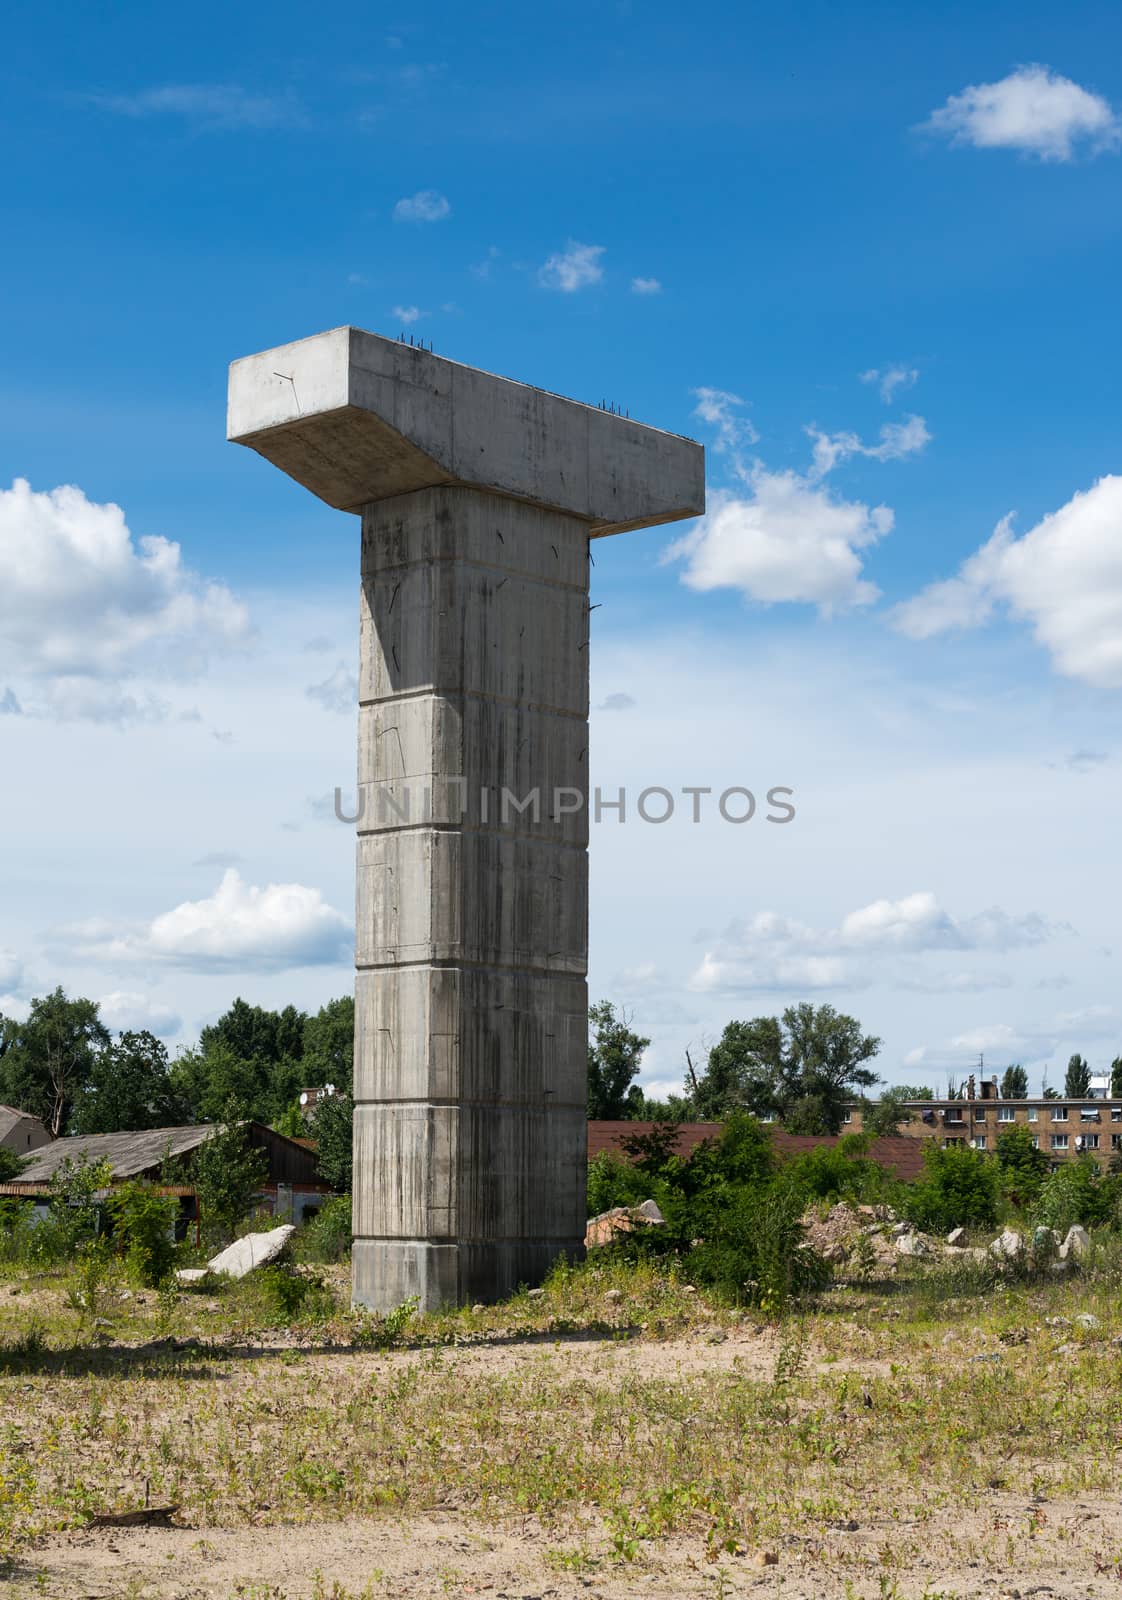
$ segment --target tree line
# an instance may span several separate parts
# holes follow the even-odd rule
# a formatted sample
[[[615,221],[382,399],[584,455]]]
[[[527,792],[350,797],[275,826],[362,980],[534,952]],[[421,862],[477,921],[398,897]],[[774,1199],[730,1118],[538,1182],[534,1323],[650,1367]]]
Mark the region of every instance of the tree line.
[[[687,1051],[683,1090],[664,1099],[650,1098],[636,1082],[650,1040],[635,1031],[627,1014],[606,1000],[591,1007],[588,1058],[588,1117],[593,1120],[722,1121],[741,1111],[777,1121],[789,1132],[800,1134],[838,1134],[851,1105],[862,1104],[864,1129],[876,1135],[892,1134],[907,1117],[905,1102],[935,1098],[927,1086],[902,1084],[884,1088],[875,1102],[865,1096],[880,1080],[869,1064],[879,1052],[882,1040],[865,1032],[858,1021],[828,1005],[801,1004],[786,1008],[781,1015],[728,1023],[700,1069]],[[1067,1065],[1062,1098],[1076,1100],[1088,1097],[1092,1071],[1084,1056],[1074,1054]],[[1021,1064],[1007,1066],[998,1084],[1000,1099],[1028,1098],[1028,1074]],[[1122,1099],[1122,1057],[1110,1065],[1110,1097]],[[966,1089],[950,1082],[948,1098],[965,1097]],[[1045,1086],[1042,1097],[1059,1100],[1061,1092]]]
[[[97,1002],[56,990],[32,1001],[26,1021],[0,1017],[0,1101],[39,1117],[53,1136],[105,1133],[247,1119],[264,1123],[289,1136],[311,1135],[320,1141],[319,1164],[326,1183],[349,1190],[353,1072],[354,1003],[350,995],[332,1000],[312,1014],[290,1006],[276,1012],[237,999],[217,1021],[202,1030],[197,1045],[170,1058],[166,1045],[148,1030],[125,1030],[114,1036],[102,1020]],[[334,1085],[337,1094],[319,1101],[314,1118],[305,1120],[297,1099],[301,1088]]]

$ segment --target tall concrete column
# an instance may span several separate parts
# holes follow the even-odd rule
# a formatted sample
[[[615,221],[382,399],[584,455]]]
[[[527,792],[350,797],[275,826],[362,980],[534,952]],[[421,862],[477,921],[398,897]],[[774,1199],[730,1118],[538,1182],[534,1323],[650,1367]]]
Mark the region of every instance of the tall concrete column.
[[[356,968],[354,1301],[383,1311],[416,1294],[424,1307],[496,1297],[541,1278],[559,1253],[580,1254],[584,1230],[587,1011],[588,539],[695,514],[703,510],[703,450],[688,440],[355,329],[343,328],[232,363],[227,430],[328,502],[362,517]]]

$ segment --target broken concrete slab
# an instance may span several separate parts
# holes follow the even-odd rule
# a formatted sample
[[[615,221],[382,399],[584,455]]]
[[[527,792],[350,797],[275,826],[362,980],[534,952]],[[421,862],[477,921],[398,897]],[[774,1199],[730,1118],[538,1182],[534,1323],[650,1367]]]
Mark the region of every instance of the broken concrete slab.
[[[208,1272],[239,1279],[258,1267],[270,1264],[279,1258],[295,1230],[293,1225],[286,1224],[266,1232],[248,1234],[237,1240],[208,1262]]]

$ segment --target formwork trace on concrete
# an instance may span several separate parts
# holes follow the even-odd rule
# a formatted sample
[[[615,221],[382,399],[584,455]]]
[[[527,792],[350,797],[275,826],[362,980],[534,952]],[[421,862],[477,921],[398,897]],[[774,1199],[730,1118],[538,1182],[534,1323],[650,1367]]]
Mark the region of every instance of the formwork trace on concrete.
[[[357,837],[353,1295],[357,1304],[385,1311],[416,1295],[423,1307],[497,1298],[542,1277],[559,1254],[580,1255],[585,1231],[588,892],[589,540],[700,514],[704,508],[704,450],[690,440],[358,329],[343,327],[233,362],[229,373],[228,438],[253,449],[333,507],[362,517]]]

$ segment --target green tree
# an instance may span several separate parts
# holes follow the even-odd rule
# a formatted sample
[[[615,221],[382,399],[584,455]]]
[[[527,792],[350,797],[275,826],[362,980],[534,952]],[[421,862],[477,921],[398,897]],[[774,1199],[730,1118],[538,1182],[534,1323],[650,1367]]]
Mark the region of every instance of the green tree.
[[[10,1182],[15,1181],[28,1162],[29,1157],[20,1155],[4,1146],[0,1146],[0,1182]]]
[[[1065,1073],[1064,1094],[1068,1099],[1081,1099],[1087,1096],[1090,1086],[1090,1068],[1085,1059],[1078,1053],[1071,1056]]]
[[[197,1193],[202,1227],[211,1237],[232,1238],[238,1224],[252,1208],[259,1195],[269,1169],[266,1153],[250,1144],[245,1124],[235,1107],[227,1107],[226,1119],[193,1154],[190,1166],[190,1180]]]
[[[310,1137],[309,1126],[299,1101],[293,1101],[272,1125],[275,1132],[289,1138],[298,1139]]]
[[[0,1100],[40,1117],[54,1138],[68,1132],[73,1104],[93,1071],[99,1056],[109,1048],[109,1033],[100,1020],[98,1004],[85,998],[70,999],[60,986],[49,995],[32,1000],[28,1019],[23,1024],[7,1018],[0,1023]]]
[[[278,1012],[251,1005],[239,998],[216,1022],[202,1030],[197,1048],[183,1053],[172,1066],[171,1079],[177,1093],[187,1102],[194,1120],[216,1120],[229,1100],[235,1099],[251,1119],[267,1123],[280,1116],[302,1088],[304,1037],[308,1016],[291,1005]]]
[[[71,1126],[78,1135],[152,1129],[182,1124],[191,1112],[186,1100],[175,1091],[170,1075],[166,1046],[148,1031],[127,1031],[94,1058],[89,1075],[76,1098]]]
[[[1024,1207],[1034,1203],[1049,1172],[1049,1160],[1034,1144],[1032,1135],[1023,1124],[1014,1124],[999,1132],[996,1143],[996,1160],[1001,1169],[1007,1190]]]
[[[349,1094],[339,1093],[318,1099],[309,1130],[317,1145],[317,1165],[321,1180],[339,1193],[350,1193],[352,1185],[353,1141],[353,1102]]]
[[[819,1007],[804,1003],[785,1009],[781,1019],[766,1017],[729,1024],[710,1054],[707,1070],[697,1083],[695,1101],[700,1116],[721,1118],[739,1107],[760,1116],[778,1116],[789,1131],[836,1134],[841,1127],[847,1105],[878,1079],[864,1064],[879,1052],[880,1039],[863,1033],[857,1020],[826,1005]]]
[[[1110,1073],[1110,1092],[1111,1098],[1122,1099],[1122,1057],[1117,1057],[1111,1062]]]
[[[1022,1099],[1027,1098],[1029,1088],[1027,1071],[1019,1064],[1012,1064],[1005,1069],[1002,1076],[999,1088],[1001,1099]]]
[[[922,1178],[913,1184],[902,1201],[907,1217],[921,1228],[941,1233],[960,1225],[992,1226],[996,1222],[1001,1189],[1001,1172],[998,1164],[983,1153],[961,1145],[939,1148],[932,1140],[926,1142],[923,1153],[924,1171]]]
[[[176,1257],[174,1228],[180,1210],[175,1196],[157,1194],[149,1183],[134,1181],[113,1189],[108,1199],[108,1207],[113,1221],[115,1240],[124,1257],[130,1274],[139,1282],[149,1287],[158,1287],[170,1277]]]
[[[340,1093],[351,1095],[353,1087],[355,1012],[353,996],[348,995],[330,1001],[305,1021],[303,1035],[303,1087],[320,1087],[331,1083]]]
[[[642,1091],[633,1083],[640,1070],[642,1056],[651,1041],[634,1032],[629,1025],[629,1019],[622,1013],[617,1016],[615,1008],[610,1002],[602,1001],[589,1008],[590,1036],[588,1050],[587,1115],[590,1120],[614,1120],[635,1118],[640,1115],[643,1102]]]
[[[892,1137],[898,1135],[902,1125],[912,1120],[913,1114],[908,1108],[906,1102],[918,1098],[908,1086],[897,1086],[883,1091],[878,1101],[862,1101],[862,1121],[863,1131],[875,1137]]]

